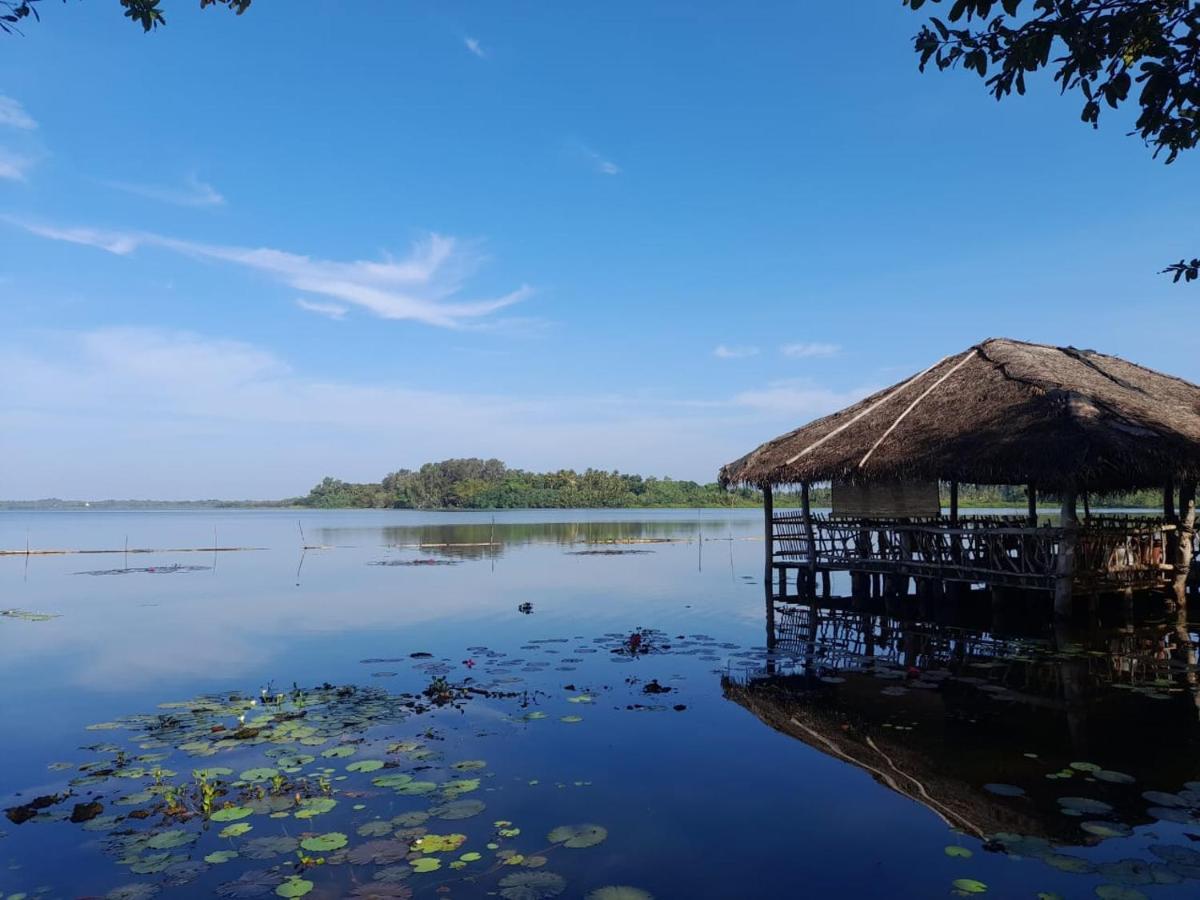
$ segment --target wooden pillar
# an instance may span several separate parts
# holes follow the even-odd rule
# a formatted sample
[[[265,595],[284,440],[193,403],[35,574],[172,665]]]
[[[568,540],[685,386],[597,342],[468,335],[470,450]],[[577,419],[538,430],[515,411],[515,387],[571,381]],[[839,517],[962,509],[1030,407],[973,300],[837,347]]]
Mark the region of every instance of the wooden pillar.
[[[1082,497],[1084,512],[1084,518],[1085,522],[1091,519],[1091,515],[1088,491],[1083,491]]]
[[[1066,618],[1071,615],[1078,522],[1076,508],[1076,493],[1073,487],[1062,491],[1061,525],[1063,532],[1057,555],[1055,573],[1054,613],[1057,618]]]
[[[774,542],[773,533],[773,496],[770,484],[763,484],[762,489],[764,506],[765,540],[765,560],[764,583],[768,598],[771,594],[773,589],[773,546]]]
[[[958,522],[959,506],[959,482],[953,479],[950,483],[950,501],[949,508],[950,522],[951,526],[957,526]]]
[[[1179,495],[1179,507],[1176,556],[1172,561],[1176,567],[1173,581],[1174,599],[1181,609],[1187,604],[1187,583],[1191,568],[1196,515],[1196,483],[1192,480],[1187,480],[1182,483]]]
[[[806,552],[808,559],[808,570],[807,577],[811,590],[815,594],[816,568],[817,564],[816,553],[816,543],[810,503],[810,486],[807,481],[802,483],[801,488],[802,514],[806,538]]]
[[[1027,519],[1029,527],[1037,527],[1037,489],[1035,484],[1031,483],[1027,487],[1027,494],[1028,506]]]
[[[1180,543],[1180,537],[1175,506],[1175,483],[1173,477],[1168,477],[1165,483],[1163,493],[1163,514],[1165,522],[1176,527],[1165,532],[1163,551],[1163,562],[1172,565],[1177,565]]]

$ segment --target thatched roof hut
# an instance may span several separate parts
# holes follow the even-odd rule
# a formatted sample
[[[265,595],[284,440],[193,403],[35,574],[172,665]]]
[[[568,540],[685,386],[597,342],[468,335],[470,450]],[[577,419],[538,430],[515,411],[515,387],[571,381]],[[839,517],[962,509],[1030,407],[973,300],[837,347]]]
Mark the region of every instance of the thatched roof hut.
[[[722,484],[772,485],[832,481],[846,482],[949,481],[984,484],[1035,484],[1049,490],[1120,490],[1161,486],[1170,480],[1189,481],[1200,475],[1200,386],[1094,351],[991,338],[844,409],[772,440],[720,470]]]

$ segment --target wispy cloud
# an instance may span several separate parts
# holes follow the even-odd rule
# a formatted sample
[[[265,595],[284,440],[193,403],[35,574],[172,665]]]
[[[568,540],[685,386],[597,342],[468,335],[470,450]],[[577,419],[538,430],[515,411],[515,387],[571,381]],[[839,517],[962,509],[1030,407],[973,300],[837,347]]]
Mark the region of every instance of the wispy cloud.
[[[839,392],[807,381],[797,380],[781,380],[769,384],[763,388],[744,391],[736,395],[733,400],[734,404],[766,413],[813,417],[828,414],[858,401],[873,392],[874,388],[864,387]]]
[[[296,305],[301,309],[336,320],[342,320],[348,312],[348,308],[342,305],[334,303],[315,302],[299,298],[296,301]]]
[[[35,163],[35,159],[29,156],[20,154],[0,145],[0,179],[15,181],[25,181],[28,173]]]
[[[799,342],[786,345],[780,348],[781,352],[786,356],[793,358],[819,358],[836,356],[842,349],[840,345],[831,343],[809,342]]]
[[[477,38],[466,36],[464,39],[464,44],[470,53],[481,59],[485,59],[487,55]]]
[[[468,280],[485,260],[475,245],[436,233],[414,243],[407,256],[398,259],[333,261],[266,247],[253,248],[188,241],[146,232],[126,232],[46,225],[5,216],[5,220],[45,238],[99,248],[118,255],[127,255],[144,246],[164,249],[190,257],[227,263],[264,274],[291,288],[362,308],[384,319],[411,320],[442,327],[458,327],[496,312],[528,297],[533,290],[526,284],[502,296],[479,300],[460,300]]]
[[[223,206],[227,200],[211,185],[202,181],[193,175],[188,177],[182,186],[157,185],[134,182],[114,181],[104,182],[108,187],[152,200],[188,207],[210,207]]]
[[[724,344],[720,344],[713,350],[713,355],[720,359],[737,359],[749,357],[757,355],[761,350],[755,346],[729,346]]]
[[[610,176],[621,174],[622,170],[617,164],[582,141],[572,141],[571,145],[576,153],[596,172]]]
[[[19,101],[0,94],[0,125],[25,130],[32,130],[37,128],[37,123],[28,113]]]

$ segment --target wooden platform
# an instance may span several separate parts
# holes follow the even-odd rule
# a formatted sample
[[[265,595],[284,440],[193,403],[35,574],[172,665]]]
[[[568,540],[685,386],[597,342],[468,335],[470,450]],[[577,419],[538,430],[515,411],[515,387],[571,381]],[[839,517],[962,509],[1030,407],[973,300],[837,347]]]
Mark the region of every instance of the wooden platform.
[[[1151,516],[1094,516],[1070,529],[1047,525],[1030,526],[1025,517],[988,515],[962,516],[953,524],[946,518],[926,520],[891,520],[839,517],[790,511],[774,512],[771,519],[770,566],[786,592],[788,572],[797,572],[800,590],[828,572],[846,572],[895,578],[910,578],[1053,591],[1062,576],[1059,567],[1061,545],[1068,536],[1074,548],[1073,589],[1078,593],[1153,589],[1168,586],[1176,568],[1164,562],[1176,526]]]

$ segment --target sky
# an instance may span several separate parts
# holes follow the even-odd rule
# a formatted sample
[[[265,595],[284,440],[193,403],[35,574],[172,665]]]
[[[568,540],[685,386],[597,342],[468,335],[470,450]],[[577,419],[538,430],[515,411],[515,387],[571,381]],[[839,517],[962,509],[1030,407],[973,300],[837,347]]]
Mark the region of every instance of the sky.
[[[326,475],[359,482],[442,458],[480,455],[532,470],[592,467],[711,482],[720,466],[765,441],[993,335],[1098,349],[1200,382],[1195,317],[1200,291],[1155,273],[1166,264],[1200,252],[1196,157],[1164,166],[1129,132],[1132,112],[1104,113],[1098,132],[1078,121],[1081,101],[1037,77],[1028,96],[995,103],[972,73],[919,73],[911,41],[923,18],[893,0],[823,3],[633,2],[583,3],[259,0],[241,17],[188,0],[163,0],[169,25],[145,35],[106,0],[43,4],[42,20],[0,43],[0,498],[269,498],[300,495]]]

